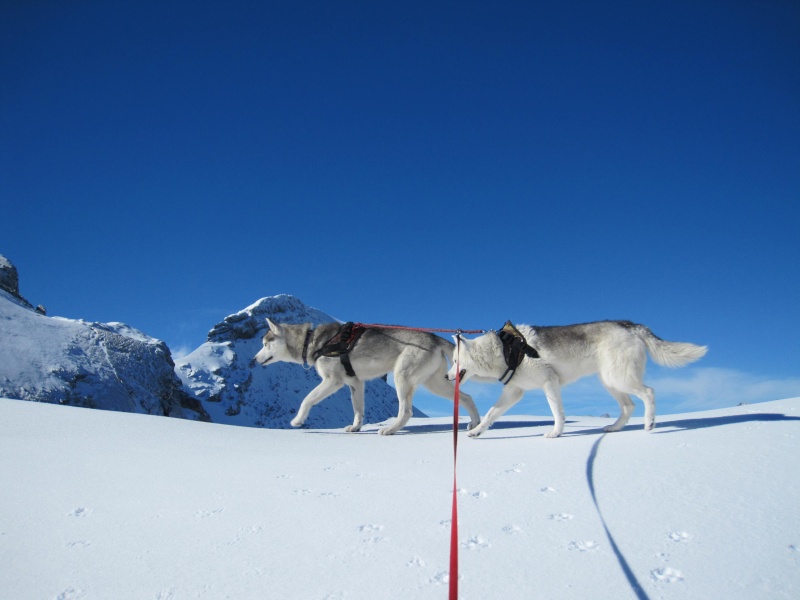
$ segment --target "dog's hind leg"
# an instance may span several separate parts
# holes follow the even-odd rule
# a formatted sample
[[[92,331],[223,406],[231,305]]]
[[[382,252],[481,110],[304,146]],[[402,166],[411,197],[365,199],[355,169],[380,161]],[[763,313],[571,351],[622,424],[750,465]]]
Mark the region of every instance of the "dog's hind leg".
[[[339,380],[329,379],[323,378],[322,382],[312,390],[303,400],[299,408],[296,417],[289,423],[294,427],[299,427],[304,424],[312,407],[342,387],[343,382]]]
[[[653,389],[641,383],[641,386],[630,391],[643,401],[645,407],[644,428],[647,431],[652,431],[655,427],[655,418],[656,414],[655,403],[655,395]]]
[[[524,393],[523,390],[512,385],[508,385],[503,388],[503,391],[495,404],[487,413],[479,425],[468,432],[468,436],[472,437],[476,437],[480,435],[487,429],[501,416],[521,399]]]
[[[641,399],[644,404],[645,409],[644,422],[644,428],[647,432],[653,430],[655,426],[655,395],[653,389],[640,382],[631,381],[624,383],[620,381],[616,381],[612,384],[603,382],[606,388],[618,401],[622,405],[617,395],[620,394],[626,397],[628,403],[631,403],[629,395],[633,395]],[[623,407],[623,413],[617,423],[611,425],[613,429],[623,418],[626,409]],[[607,431],[614,431],[619,430],[606,428]],[[630,412],[633,412],[633,406],[630,406]],[[620,427],[624,426],[624,422],[621,422]],[[612,390],[617,390],[615,394]]]
[[[607,432],[613,432],[620,431],[627,423],[634,410],[634,405],[629,395],[619,391],[604,383],[604,386],[609,393],[617,400],[620,408],[620,416],[612,425],[606,426],[603,430]]]
[[[353,384],[349,384],[351,395],[351,400],[354,413],[354,420],[352,425],[345,427],[345,432],[358,432],[361,428],[364,416],[364,382],[359,380]]]
[[[415,388],[405,377],[399,377],[395,370],[395,383],[399,405],[398,410],[398,415],[394,423],[390,426],[379,430],[379,435],[392,435],[405,426],[412,415],[412,399]]]
[[[554,426],[553,430],[545,435],[546,438],[554,438],[558,437],[562,434],[565,421],[565,417],[564,412],[560,389],[560,383],[557,375],[551,371],[551,376],[542,388],[544,392],[554,418]]]
[[[441,372],[437,371],[426,381],[423,384],[430,392],[454,402],[454,393],[455,389],[453,383],[446,380]],[[480,422],[480,415],[476,406],[471,396],[462,391],[460,394],[460,402],[470,415],[470,422],[467,429],[474,429]]]

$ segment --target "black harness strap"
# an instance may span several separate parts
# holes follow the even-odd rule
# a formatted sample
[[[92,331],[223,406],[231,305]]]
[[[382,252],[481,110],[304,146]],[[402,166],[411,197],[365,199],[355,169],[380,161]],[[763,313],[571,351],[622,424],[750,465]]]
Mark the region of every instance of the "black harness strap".
[[[355,377],[356,375],[350,360],[349,353],[365,330],[365,327],[357,325],[352,322],[348,322],[340,327],[338,332],[317,350],[313,354],[314,361],[323,356],[330,357],[334,357],[338,356],[348,376]]]
[[[307,361],[307,357],[308,349],[312,333],[313,333],[313,326],[310,326],[306,334],[302,351],[302,359],[304,367],[308,364]]]
[[[532,358],[540,358],[536,349],[529,345],[522,334],[516,329],[510,321],[507,321],[503,327],[497,334],[501,341],[503,346],[504,357],[507,367],[506,371],[499,379],[504,385],[508,384],[514,375],[517,368],[523,359],[523,355]]]

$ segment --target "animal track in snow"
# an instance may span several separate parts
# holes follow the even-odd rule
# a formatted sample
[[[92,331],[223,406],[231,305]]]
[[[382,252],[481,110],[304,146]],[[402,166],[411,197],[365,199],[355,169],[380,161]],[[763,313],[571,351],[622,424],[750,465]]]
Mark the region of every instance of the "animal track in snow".
[[[476,492],[470,492],[464,489],[460,489],[459,488],[458,493],[462,495],[467,495],[474,498],[485,498],[489,495],[487,493],[482,491]]]
[[[79,600],[85,596],[83,590],[72,587],[68,587],[57,596],[55,600]]]
[[[518,533],[522,533],[522,529],[515,525],[507,525],[502,528],[503,532],[509,535],[518,534]]]
[[[515,463],[510,468],[496,474],[501,475],[518,473],[522,473],[522,467],[524,467],[524,463]]]
[[[461,547],[466,549],[473,550],[481,550],[489,547],[490,543],[486,539],[479,535],[475,535],[460,543]]]
[[[572,541],[568,546],[568,550],[577,550],[581,552],[585,552],[597,550],[598,546],[597,542],[591,541]]]
[[[555,514],[550,514],[547,518],[554,521],[565,521],[573,519],[574,517],[573,515],[566,513],[557,513]]]
[[[546,486],[542,488],[539,490],[543,493],[553,493],[557,491],[556,489],[548,486]]]
[[[385,528],[381,525],[377,525],[367,524],[366,525],[362,525],[358,527],[359,532],[369,532],[367,533],[377,532],[382,530]]]
[[[690,535],[688,533],[681,531],[673,531],[668,534],[668,538],[672,541],[678,543],[687,541],[690,539]]]
[[[425,567],[426,565],[425,561],[424,560],[416,556],[406,562],[406,566],[409,567]]]
[[[668,567],[654,569],[650,573],[652,581],[667,583],[672,583],[682,581],[684,580],[683,574],[679,570]]]
[[[88,541],[84,540],[77,540],[67,544],[67,547],[72,548],[78,548],[87,547],[91,545],[92,544]]]
[[[223,512],[225,510],[222,508],[219,508],[211,510],[200,509],[195,512],[195,518],[206,518],[213,517]]]
[[[68,514],[68,516],[77,517],[84,517],[90,514],[93,510],[82,507],[79,507],[74,510]]]

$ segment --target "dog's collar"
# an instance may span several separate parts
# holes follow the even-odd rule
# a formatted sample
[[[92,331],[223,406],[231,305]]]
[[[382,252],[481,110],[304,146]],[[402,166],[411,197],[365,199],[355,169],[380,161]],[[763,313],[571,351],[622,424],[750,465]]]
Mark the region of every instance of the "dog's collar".
[[[311,338],[313,331],[313,326],[310,326],[306,333],[303,347],[302,352],[302,357],[303,365],[306,366],[307,364],[307,360],[308,350]]]

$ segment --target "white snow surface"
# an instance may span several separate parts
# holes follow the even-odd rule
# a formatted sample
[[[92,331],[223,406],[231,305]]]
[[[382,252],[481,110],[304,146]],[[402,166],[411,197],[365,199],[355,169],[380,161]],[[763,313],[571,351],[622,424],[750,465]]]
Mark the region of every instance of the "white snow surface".
[[[0,598],[69,600],[271,599],[447,598],[454,439],[448,418],[412,418],[407,429],[392,437],[376,436],[377,423],[354,435],[332,430],[259,429],[4,399],[0,403]],[[458,442],[459,596],[466,599],[576,598],[581,599],[771,599],[800,597],[800,398],[660,418],[654,433],[643,433],[639,418],[620,433],[602,434],[609,419],[570,417],[563,438],[543,439],[551,425],[551,418],[508,416],[477,440],[460,433]]]

